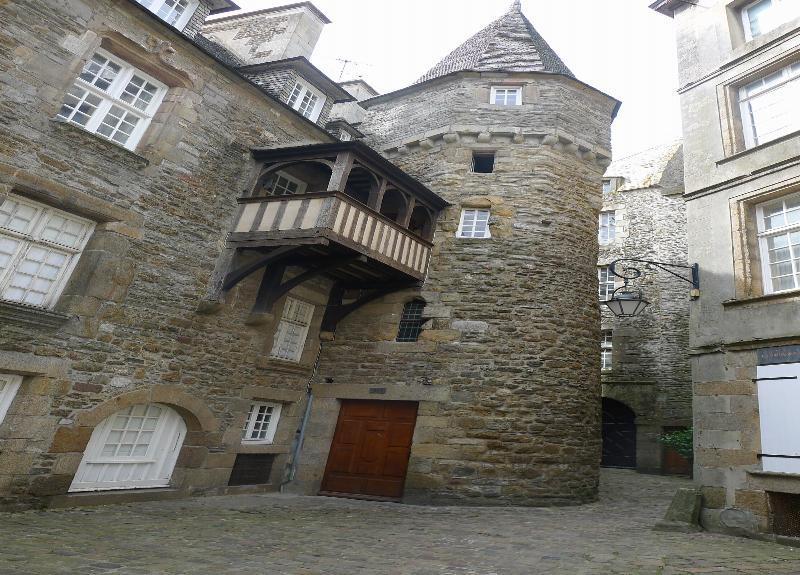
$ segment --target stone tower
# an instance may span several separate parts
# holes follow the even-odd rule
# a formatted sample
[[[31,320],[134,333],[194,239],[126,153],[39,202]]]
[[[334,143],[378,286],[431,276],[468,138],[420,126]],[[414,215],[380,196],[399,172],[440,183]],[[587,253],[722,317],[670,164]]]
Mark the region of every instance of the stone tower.
[[[452,204],[438,219],[430,271],[420,290],[393,294],[363,308],[339,324],[334,341],[323,345],[317,381],[342,387],[372,386],[378,399],[420,401],[405,491],[405,500],[483,504],[572,504],[596,498],[600,457],[600,417],[599,314],[597,298],[597,220],[601,202],[601,180],[610,158],[610,127],[619,102],[578,80],[523,15],[518,0],[503,16],[465,42],[411,86],[361,102],[367,113],[360,127],[370,145]],[[335,393],[317,399],[311,421],[324,421],[308,431],[301,468],[325,456],[335,421]],[[424,300],[423,329],[417,342],[397,342],[397,324],[405,304],[415,299]],[[319,473],[302,476],[298,480],[318,481]]]

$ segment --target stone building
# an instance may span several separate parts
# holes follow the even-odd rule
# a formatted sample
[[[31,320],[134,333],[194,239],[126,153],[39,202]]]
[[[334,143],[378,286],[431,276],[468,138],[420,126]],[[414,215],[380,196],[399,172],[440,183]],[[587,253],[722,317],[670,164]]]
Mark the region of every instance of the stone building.
[[[603,305],[601,351],[603,410],[603,465],[635,468],[640,471],[689,474],[689,463],[672,450],[663,448],[657,438],[662,433],[691,426],[692,410],[691,372],[688,352],[689,342],[689,300],[682,285],[669,275],[649,273],[637,281],[651,304],[645,313],[634,318],[618,319]],[[681,142],[656,147],[613,162],[606,172],[603,184],[603,205],[599,221],[600,257],[598,263],[599,299],[604,302],[623,281],[610,272],[610,263],[623,258],[636,258],[687,265],[686,209],[683,197],[683,159]]]
[[[600,451],[598,312],[596,298],[597,222],[602,174],[610,161],[610,125],[619,103],[576,79],[522,14],[519,3],[408,88],[378,97],[366,83],[337,85],[307,62],[326,19],[310,2],[205,21],[206,15],[236,8],[229,0],[146,1],[71,0],[49,7],[33,0],[0,5],[3,27],[0,167],[0,506],[11,508],[269,490],[483,504],[579,503],[596,497]]]
[[[695,477],[703,492],[702,522],[706,528],[746,534],[771,533],[783,536],[800,536],[800,429],[796,423],[800,397],[800,307],[797,302],[800,284],[800,156],[800,117],[797,112],[797,91],[800,84],[800,13],[795,2],[700,0],[692,3],[662,0],[651,7],[673,18],[677,29],[685,153],[685,197],[687,201],[690,259],[700,265],[701,293],[691,310],[691,349],[693,363],[695,447]]]

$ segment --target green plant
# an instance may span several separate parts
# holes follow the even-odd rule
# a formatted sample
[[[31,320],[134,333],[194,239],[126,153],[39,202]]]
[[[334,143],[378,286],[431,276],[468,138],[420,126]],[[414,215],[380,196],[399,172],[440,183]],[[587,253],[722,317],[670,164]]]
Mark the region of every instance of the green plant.
[[[658,437],[659,442],[673,449],[688,459],[693,459],[693,428],[688,428],[683,430],[675,431],[662,434]]]

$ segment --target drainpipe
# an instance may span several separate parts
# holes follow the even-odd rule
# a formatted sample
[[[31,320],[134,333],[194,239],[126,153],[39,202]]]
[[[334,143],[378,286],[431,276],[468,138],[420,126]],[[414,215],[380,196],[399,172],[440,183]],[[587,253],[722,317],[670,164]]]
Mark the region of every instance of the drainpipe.
[[[296,439],[292,451],[288,472],[280,486],[280,491],[284,493],[284,487],[293,481],[295,477],[297,469],[299,454],[303,444],[306,429],[313,401],[312,382],[316,374],[319,364],[322,347],[322,343],[320,340],[313,370],[307,383],[306,396],[306,404],[299,428],[296,433]]]

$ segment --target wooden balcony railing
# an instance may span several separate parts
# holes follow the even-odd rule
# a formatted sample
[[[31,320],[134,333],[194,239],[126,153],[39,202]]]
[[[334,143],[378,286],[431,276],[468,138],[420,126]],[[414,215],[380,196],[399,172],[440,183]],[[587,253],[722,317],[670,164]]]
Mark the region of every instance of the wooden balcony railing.
[[[424,278],[430,258],[431,243],[350,197],[340,192],[322,192],[290,196],[278,196],[242,198],[236,224],[229,238],[230,244],[249,247],[335,242],[401,271],[417,279]]]

